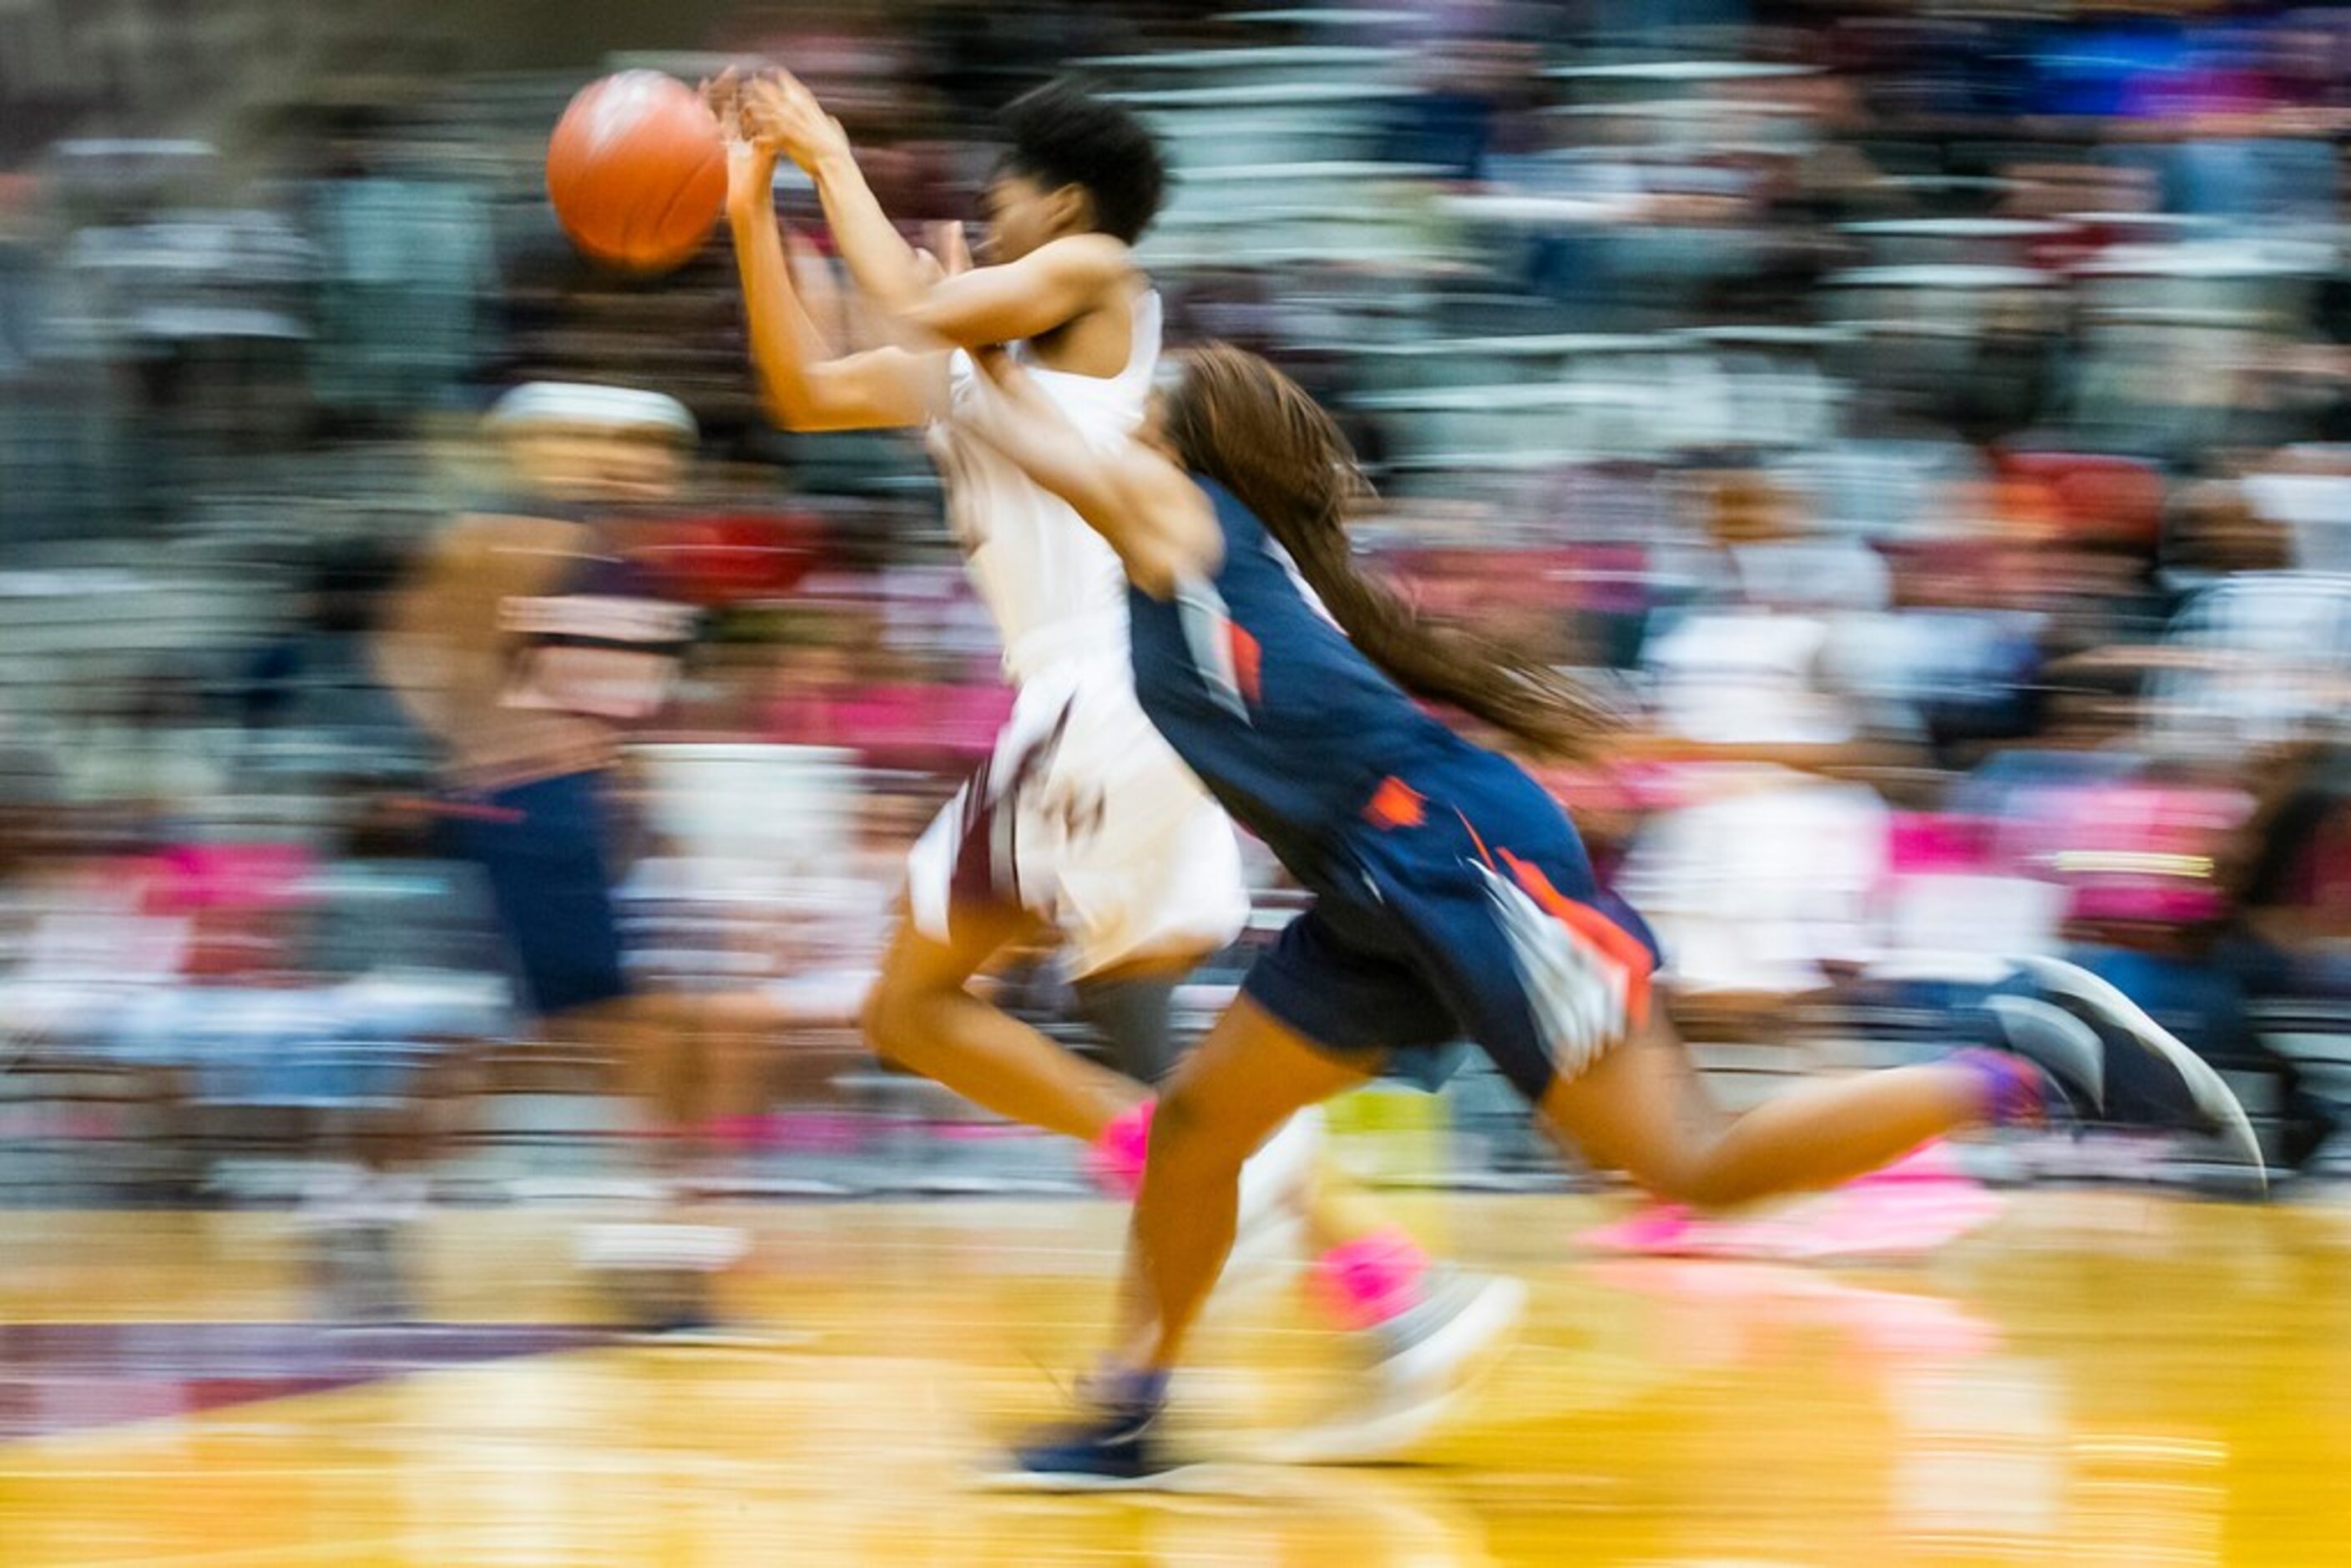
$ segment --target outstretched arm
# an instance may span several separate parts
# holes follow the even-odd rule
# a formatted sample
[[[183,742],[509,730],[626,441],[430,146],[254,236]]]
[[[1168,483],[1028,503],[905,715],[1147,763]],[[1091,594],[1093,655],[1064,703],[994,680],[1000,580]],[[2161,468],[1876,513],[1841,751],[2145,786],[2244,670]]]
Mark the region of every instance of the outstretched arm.
[[[744,296],[749,346],[768,413],[778,424],[799,432],[912,426],[925,423],[937,405],[945,385],[945,356],[889,348],[836,358],[795,291],[772,199],[775,152],[738,141],[729,147],[728,214]]]
[[[1126,245],[1107,235],[1071,235],[1052,241],[1014,262],[939,276],[902,236],[869,188],[841,129],[801,83],[781,73],[750,81],[740,89],[744,129],[758,141],[777,147],[803,169],[816,184],[837,247],[860,292],[880,311],[947,345],[973,349],[1036,337],[1068,323],[1133,269]]]
[[[1065,502],[1117,551],[1132,581],[1156,599],[1169,597],[1182,578],[1213,570],[1221,551],[1221,539],[1209,498],[1173,462],[1149,445],[1124,436],[1107,443],[1091,440],[1068,421],[1001,350],[988,350],[976,356],[989,382],[989,393],[977,401],[968,428],[1023,470],[1035,483]]]

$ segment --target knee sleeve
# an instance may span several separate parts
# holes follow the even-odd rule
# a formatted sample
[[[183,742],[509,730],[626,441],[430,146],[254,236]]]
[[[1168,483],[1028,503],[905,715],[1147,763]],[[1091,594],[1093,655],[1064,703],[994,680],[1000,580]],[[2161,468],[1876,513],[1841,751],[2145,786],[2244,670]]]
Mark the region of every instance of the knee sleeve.
[[[1101,1037],[1112,1064],[1122,1072],[1145,1084],[1155,1084],[1174,1067],[1176,1055],[1172,1007],[1176,980],[1171,977],[1149,977],[1080,980],[1075,987],[1076,1010],[1082,1020]]]

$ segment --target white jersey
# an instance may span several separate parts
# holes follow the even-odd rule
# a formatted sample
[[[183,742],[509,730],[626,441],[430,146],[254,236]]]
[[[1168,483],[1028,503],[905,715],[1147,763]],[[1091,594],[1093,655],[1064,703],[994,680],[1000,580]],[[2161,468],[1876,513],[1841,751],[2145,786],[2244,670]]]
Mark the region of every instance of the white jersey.
[[[1238,842],[1228,821],[1143,714],[1133,687],[1125,573],[1115,553],[1070,507],[1038,486],[978,435],[993,389],[965,353],[954,356],[948,410],[928,434],[945,480],[949,517],[967,551],[969,573],[1004,642],[1004,665],[1019,695],[989,758],[940,814],[910,853],[908,894],[914,926],[934,940],[951,940],[956,908],[1017,905],[1058,926],[1068,940],[1075,974],[1088,975],[1138,958],[1198,954],[1230,943],[1249,913]],[[1133,351],[1119,375],[1098,379],[1040,368],[1023,344],[1012,350],[1040,389],[1090,442],[1130,436],[1144,413],[1162,345],[1160,299],[1146,291],[1134,302]]]
[[[1067,504],[1046,491],[966,426],[989,391],[968,355],[959,350],[952,358],[948,413],[930,427],[928,443],[944,477],[948,518],[966,551],[970,577],[1002,635],[1007,674],[1019,685],[1066,658],[1123,665],[1127,657],[1126,579],[1115,553]],[[1113,377],[1093,377],[1041,368],[1025,342],[1009,350],[1039,388],[1087,440],[1105,443],[1132,434],[1143,420],[1161,349],[1161,304],[1156,292],[1144,291],[1133,308],[1133,345],[1125,369]]]

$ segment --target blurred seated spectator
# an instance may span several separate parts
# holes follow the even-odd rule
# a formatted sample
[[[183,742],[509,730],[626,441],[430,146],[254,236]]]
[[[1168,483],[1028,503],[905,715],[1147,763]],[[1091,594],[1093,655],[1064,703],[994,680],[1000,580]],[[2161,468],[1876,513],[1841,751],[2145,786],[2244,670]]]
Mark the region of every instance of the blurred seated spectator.
[[[2335,781],[2317,754],[2303,754],[2314,767],[2286,772],[2297,787],[2269,791],[2276,810],[2256,810],[2256,799],[2241,790],[2173,779],[2161,768],[2130,782],[2076,790],[2051,867],[2072,893],[2067,956],[2116,986],[2198,1054],[2237,1078],[2267,1080],[2266,1092],[2244,1096],[2276,1123],[2279,1156],[2296,1170],[2335,1132],[2343,1111],[2308,1091],[2299,1064],[2264,1040],[2252,1010],[2262,998],[2293,995],[2314,979],[2308,926],[2274,912],[2307,896],[2304,910],[2322,909],[2329,901],[2331,840],[2324,826]],[[2127,1109],[2128,1077],[2109,1087],[2110,1100]]]
[[[2241,758],[2255,748],[2339,734],[2351,699],[2351,579],[2298,572],[2248,572],[2226,578],[2188,601],[2156,651],[2116,650],[2119,658],[2137,658],[2153,671],[2149,727],[2172,746],[2199,747],[2224,758]]]
[[[1641,750],[1656,758],[1703,760],[1711,756],[1824,768],[1858,760],[1871,750],[1876,720],[1864,695],[1840,686],[1837,643],[1890,603],[1890,575],[1879,556],[1857,540],[1822,536],[1800,520],[1790,495],[1753,471],[1699,476],[1695,484],[1713,549],[1700,562],[1698,602],[1656,615],[1641,657],[1652,679],[1656,737]]]
[[[1878,946],[1873,901],[1887,872],[1888,812],[1874,789],[1800,776],[1778,768],[1717,764],[1685,784],[1682,803],[1652,816],[1635,839],[1617,878],[1616,890],[1644,911],[1670,956],[1677,1021],[1697,1040],[1751,1042],[1785,1039],[1795,1023],[1789,1003],[1827,988],[1837,966],[1868,959]]]
[[[366,422],[427,406],[495,357],[496,267],[486,195],[424,145],[404,149],[398,122],[386,110],[349,110],[327,131],[325,176],[309,192],[308,226],[320,252],[316,335],[310,347],[310,376],[318,403],[339,419]]]
[[[1395,101],[1382,154],[1386,162],[1433,167],[1442,179],[1470,183],[1487,177],[1489,154],[1519,152],[1533,131],[1524,113],[1541,101],[1540,57],[1532,46],[1499,39],[1466,38],[1443,42],[1417,56],[1421,90]]]
[[[876,657],[874,650],[827,644],[800,651],[777,665],[777,694],[759,720],[765,735],[794,744],[846,747],[860,754],[871,767],[954,773],[985,757],[1009,706],[1011,691],[998,684],[951,679],[904,658]]]
[[[2351,446],[2287,447],[2257,458],[2237,486],[2238,508],[2214,505],[2215,517],[2197,519],[2218,535],[2198,541],[2205,552],[2244,562],[2234,570],[2274,570],[2290,564],[2310,571],[2351,572]]]
[[[1798,519],[1791,496],[1750,471],[1701,475],[1696,486],[1715,552],[1700,575],[1707,587],[1697,604],[1660,616],[1643,659],[1654,680],[1654,734],[1628,743],[1629,758],[1675,763],[1675,803],[1652,817],[1633,841],[1619,887],[1656,925],[1675,965],[1678,1019],[1700,1039],[1772,1038],[1789,1026],[1786,1001],[1825,986],[1831,963],[1868,950],[1868,900],[1883,876],[1887,815],[1875,790],[1793,770],[1830,773],[1872,758],[1877,737],[1865,700],[1834,684],[1832,648],[1854,623],[1887,602],[1885,565],[1865,545],[1811,533]]]
[[[2249,819],[2241,843],[2224,868],[2234,887],[2246,932],[2277,955],[2284,966],[2278,981],[2311,994],[2351,995],[2351,752],[2340,744],[2311,743],[2261,758],[2252,769],[2261,808]]]
[[[2286,571],[2295,565],[2294,539],[2290,528],[2255,505],[2243,485],[2225,479],[2206,478],[2180,486],[2166,516],[2158,578],[2176,616],[2185,610],[2193,597],[2235,573]]]

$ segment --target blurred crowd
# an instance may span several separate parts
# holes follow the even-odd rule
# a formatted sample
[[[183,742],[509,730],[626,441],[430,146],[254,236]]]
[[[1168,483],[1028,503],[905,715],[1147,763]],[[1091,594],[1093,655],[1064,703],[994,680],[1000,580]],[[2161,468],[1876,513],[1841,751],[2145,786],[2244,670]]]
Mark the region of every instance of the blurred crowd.
[[[744,12],[639,57],[690,78],[749,54],[790,62],[847,124],[885,206],[910,225],[973,214],[995,105],[1067,67],[1142,108],[1165,139],[1180,183],[1144,252],[1170,306],[1170,340],[1225,336],[1276,357],[1337,412],[1384,491],[1368,538],[1417,596],[1606,685],[1635,721],[1614,765],[1555,780],[1612,875],[1665,937],[1696,1039],[1802,1065],[1932,1031],[1937,990],[2003,953],[2065,950],[2230,1071],[2286,1165],[2323,1150],[2351,1007],[2351,275],[2345,257],[2351,8],[1496,1],[1249,11],[1022,2]],[[987,744],[1008,703],[915,442],[772,431],[755,405],[726,240],[671,277],[622,280],[577,257],[551,223],[538,182],[545,136],[583,70],[322,79],[219,141],[75,134],[0,179],[0,1190],[100,1179],[165,1190],[319,1141],[541,1174],[595,1163],[610,1061],[523,1028],[480,891],[442,849],[434,749],[377,682],[366,643],[423,540],[503,480],[478,417],[503,388],[544,378],[658,389],[690,406],[701,436],[680,500],[643,522],[641,562],[701,623],[673,702],[635,727],[631,964],[685,992],[756,991],[779,1009],[701,1131],[743,1171],[848,1183],[1002,1154],[973,1116],[868,1064],[853,1024],[908,840]],[[815,278],[828,267],[808,193],[786,190]],[[1051,964],[1006,981],[1054,1014]],[[1504,1160],[1499,1138],[1444,1157]]]

